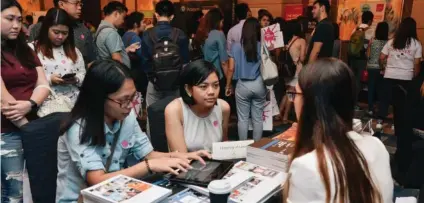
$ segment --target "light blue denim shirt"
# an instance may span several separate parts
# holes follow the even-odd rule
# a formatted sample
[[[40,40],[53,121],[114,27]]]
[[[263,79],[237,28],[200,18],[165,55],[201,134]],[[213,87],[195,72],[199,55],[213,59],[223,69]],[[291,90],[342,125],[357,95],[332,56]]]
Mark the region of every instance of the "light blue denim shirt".
[[[241,44],[237,42],[232,44],[231,50],[229,54],[230,57],[234,59],[235,63],[234,71],[233,80],[240,80],[238,79],[247,80],[255,80],[260,74],[261,57],[260,54],[261,44],[262,43],[258,42],[257,47],[257,62],[248,62],[243,48]]]
[[[228,54],[226,48],[226,41],[224,33],[221,31],[215,30],[211,30],[213,31],[210,31],[203,47],[204,59],[209,62],[213,63],[218,72],[219,76],[219,79],[222,79],[224,75],[223,70],[221,64],[222,62],[226,62],[228,59]]]
[[[153,148],[146,134],[142,132],[140,127],[137,122],[135,113],[132,111],[123,122],[116,122],[111,130],[105,123],[104,128],[106,136],[106,146],[91,146],[88,144],[80,144],[80,135],[82,131],[81,121],[76,122],[64,135],[59,138],[58,145],[58,172],[57,183],[56,202],[60,203],[69,202],[77,202],[81,190],[84,186],[87,172],[95,170],[105,170],[105,166],[108,158],[111,154],[111,147],[115,133],[121,128],[117,144],[109,170],[109,173],[123,169],[123,165],[127,157],[132,153],[135,158],[140,160],[153,151]]]

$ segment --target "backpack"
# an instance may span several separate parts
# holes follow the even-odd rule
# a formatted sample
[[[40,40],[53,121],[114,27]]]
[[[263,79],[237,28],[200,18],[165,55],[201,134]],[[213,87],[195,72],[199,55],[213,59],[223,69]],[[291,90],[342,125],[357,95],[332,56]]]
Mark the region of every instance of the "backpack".
[[[149,81],[153,83],[156,90],[161,91],[172,91],[177,89],[179,84],[179,78],[183,63],[180,54],[180,50],[177,42],[179,34],[177,28],[172,28],[171,32],[170,37],[166,36],[159,39],[154,33],[154,29],[148,30],[148,35],[151,40],[153,45],[152,56],[152,70],[149,74]]]
[[[364,43],[365,45],[365,32],[363,28],[357,28],[353,34],[351,36],[350,41],[348,47],[348,55],[351,56],[355,57],[359,57],[364,56],[361,54],[365,54]]]
[[[295,76],[296,72],[297,66],[294,62],[292,58],[290,53],[290,49],[291,47],[298,38],[297,38],[291,42],[287,48],[282,49],[282,52],[281,52],[278,60],[279,62],[281,74],[284,78],[292,78]]]

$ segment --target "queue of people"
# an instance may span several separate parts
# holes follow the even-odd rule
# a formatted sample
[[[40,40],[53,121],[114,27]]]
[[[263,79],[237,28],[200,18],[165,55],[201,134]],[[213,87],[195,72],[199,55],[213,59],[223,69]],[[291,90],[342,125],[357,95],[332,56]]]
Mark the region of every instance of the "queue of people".
[[[24,168],[23,147],[21,141],[20,127],[38,118],[37,108],[49,108],[48,103],[70,100],[69,113],[61,126],[58,144],[58,166],[56,202],[77,202],[84,187],[94,185],[119,174],[140,178],[154,172],[177,174],[190,169],[190,160],[198,160],[203,163],[205,158],[211,158],[212,143],[228,141],[231,112],[236,112],[238,136],[239,140],[248,140],[249,120],[252,120],[253,138],[256,142],[263,137],[263,114],[269,88],[264,83],[261,71],[261,29],[275,22],[268,10],[259,10],[258,18],[254,18],[248,5],[243,3],[235,5],[235,15],[238,21],[225,36],[223,29],[224,14],[217,8],[212,9],[200,20],[199,31],[193,36],[204,57],[190,62],[189,38],[182,30],[172,26],[175,10],[173,3],[167,0],[158,2],[155,6],[156,25],[147,31],[143,13],[135,12],[127,15],[128,9],[119,1],[110,1],[103,10],[105,16],[94,35],[80,22],[82,1],[54,0],[55,8],[50,9],[43,20],[32,27],[28,41],[22,26],[22,8],[16,0],[3,0],[1,8],[2,23],[1,82],[1,122],[2,202],[22,202],[22,172]],[[340,57],[340,47],[337,35],[338,27],[329,20],[330,3],[326,0],[316,0],[313,5],[313,16],[318,23],[308,43],[302,19],[287,21],[276,19],[283,31],[286,46],[274,52],[276,64],[281,53],[288,52],[295,67],[295,75],[283,77],[286,91],[280,105],[282,120],[287,123],[293,104],[297,122],[296,127],[295,149],[289,163],[289,177],[284,189],[287,202],[393,202],[393,183],[389,154],[380,140],[375,137],[362,135],[352,130],[352,122],[361,85],[357,78],[365,68],[370,74],[368,85],[369,114],[374,114],[378,108],[378,118],[382,120],[387,116],[388,103],[393,99],[395,133],[398,137],[396,160],[408,160],[411,140],[405,136],[412,130],[406,121],[405,106],[414,80],[419,77],[422,47],[417,37],[415,19],[409,18],[403,19],[393,39],[389,39],[387,22],[379,22],[374,36],[366,38],[366,31],[373,21],[372,12],[364,12],[361,25],[353,31],[353,36],[365,36],[359,48],[361,58],[350,57],[351,67],[332,56]],[[169,153],[154,151],[150,132],[142,132],[134,109],[134,101],[138,91],[145,94],[147,108],[172,96],[164,108],[164,127]],[[132,156],[139,161],[135,165],[125,166],[126,159]],[[121,37],[117,30],[125,25],[127,32]],[[379,106],[375,108],[375,92],[378,96]],[[235,107],[231,106],[230,97],[235,98]],[[49,109],[50,114],[60,109]],[[420,89],[424,93],[424,83]]]

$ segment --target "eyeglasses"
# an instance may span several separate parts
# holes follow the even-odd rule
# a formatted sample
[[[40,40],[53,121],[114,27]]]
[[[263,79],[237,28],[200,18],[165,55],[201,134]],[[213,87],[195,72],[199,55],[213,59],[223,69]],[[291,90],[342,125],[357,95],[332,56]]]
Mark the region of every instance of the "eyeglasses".
[[[80,1],[75,2],[64,0],[61,1],[77,6],[79,6],[83,7],[83,3]]]
[[[294,100],[296,96],[297,95],[301,95],[303,94],[298,92],[292,91],[287,91],[286,94],[290,102],[294,102]]]
[[[135,95],[131,97],[132,98],[124,101],[118,101],[114,99],[108,98],[107,99],[115,103],[119,104],[121,108],[129,108],[133,106],[133,101],[135,101],[136,95]]]

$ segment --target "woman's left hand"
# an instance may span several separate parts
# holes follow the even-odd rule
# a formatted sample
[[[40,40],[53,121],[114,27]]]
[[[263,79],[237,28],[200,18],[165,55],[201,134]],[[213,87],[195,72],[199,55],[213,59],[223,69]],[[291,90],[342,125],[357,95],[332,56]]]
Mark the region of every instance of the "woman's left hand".
[[[12,121],[17,121],[23,118],[27,113],[31,111],[31,104],[29,101],[25,101],[19,100],[20,101],[15,101],[9,102],[9,106],[3,107],[2,109],[3,113],[6,117],[8,119]]]
[[[200,150],[198,151],[186,153],[175,152],[171,153],[171,157],[174,158],[186,159],[191,160],[196,160],[200,162],[205,165],[206,164],[202,157],[206,157],[210,159],[212,158],[211,154],[208,151],[204,150]]]

